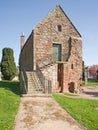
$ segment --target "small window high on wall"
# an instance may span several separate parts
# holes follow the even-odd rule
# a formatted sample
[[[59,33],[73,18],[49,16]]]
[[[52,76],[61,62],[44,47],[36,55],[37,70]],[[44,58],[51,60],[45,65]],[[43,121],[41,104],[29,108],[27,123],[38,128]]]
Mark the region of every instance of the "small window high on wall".
[[[60,25],[58,25],[58,31],[61,32],[62,30],[62,26]]]
[[[71,64],[71,69],[73,69],[73,64]]]

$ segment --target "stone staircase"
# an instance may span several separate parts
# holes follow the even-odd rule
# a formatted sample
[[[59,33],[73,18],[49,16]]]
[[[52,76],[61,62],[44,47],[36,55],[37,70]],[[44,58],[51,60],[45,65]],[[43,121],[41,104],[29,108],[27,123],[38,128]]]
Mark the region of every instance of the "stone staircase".
[[[28,93],[26,94],[40,94],[44,93],[44,87],[43,87],[37,74],[37,72],[33,71],[35,72],[26,72],[28,80]]]

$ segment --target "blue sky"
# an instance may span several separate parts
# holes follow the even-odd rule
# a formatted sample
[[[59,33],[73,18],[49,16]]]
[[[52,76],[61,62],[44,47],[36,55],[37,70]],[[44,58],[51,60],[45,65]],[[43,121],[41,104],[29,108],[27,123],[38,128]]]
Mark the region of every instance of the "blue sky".
[[[0,1],[0,61],[2,57],[2,49],[5,47],[9,47],[13,49],[14,51],[14,55],[16,64],[18,65],[18,61],[20,50],[20,36],[23,31],[25,35],[25,40],[27,39],[29,35],[36,25],[52,11],[56,6],[56,5],[60,4],[64,11],[75,26],[82,36],[83,44],[83,58],[85,62],[85,65],[88,66],[95,64],[98,64],[98,0],[4,0]]]

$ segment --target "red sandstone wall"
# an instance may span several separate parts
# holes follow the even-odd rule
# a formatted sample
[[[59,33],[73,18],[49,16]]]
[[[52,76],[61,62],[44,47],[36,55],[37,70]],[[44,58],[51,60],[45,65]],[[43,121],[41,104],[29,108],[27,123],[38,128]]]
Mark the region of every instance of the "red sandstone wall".
[[[64,65],[64,69],[63,71],[64,75],[63,80],[64,81],[63,84],[64,92],[67,88],[68,90],[68,85],[70,82],[74,82],[75,83],[75,87],[76,89],[79,85],[80,79],[82,75],[82,42],[81,37],[79,33],[71,22],[63,11],[60,7],[61,6],[57,6],[46,18],[35,27],[34,32],[34,36],[33,38],[33,33],[31,34],[22,50],[21,55],[21,61],[24,66],[26,70],[32,70],[34,66],[35,71],[36,69],[36,65],[37,61],[40,61],[41,64],[44,64],[46,62],[47,65],[48,63],[48,61],[52,61],[52,49],[53,43],[60,44],[61,44],[61,52],[62,56],[61,58]],[[43,68],[45,69],[42,71],[45,77],[53,81],[52,86],[54,91],[56,90],[57,86],[57,66],[54,65],[47,68]],[[58,25],[61,25],[62,29],[62,32],[58,31]],[[73,65],[73,70],[72,67],[72,63]]]
[[[53,64],[49,66],[48,66],[45,68],[43,68],[42,72],[45,78],[52,81],[52,92],[57,92],[58,83],[57,80],[57,64]]]
[[[59,6],[51,12],[40,24],[38,24],[34,30],[34,37],[35,49],[34,47],[35,51],[35,57],[36,61],[35,62],[40,59],[42,59],[42,62],[47,56],[49,60],[50,59],[52,58],[52,44],[54,43],[61,44],[62,46],[62,60],[65,61],[67,60],[69,53],[69,46],[70,38],[71,36],[78,37],[79,39],[80,35],[79,34],[73,26],[65,15],[63,11],[61,10]],[[58,25],[61,25],[62,26],[62,30],[60,33],[58,30]]]
[[[34,31],[34,47],[35,53],[34,51],[35,67],[37,61],[43,62],[42,63],[48,59],[50,62],[52,59],[52,47],[53,43],[61,44],[62,50],[61,49],[62,56],[62,60],[64,63],[64,77],[63,81],[64,81],[63,85],[64,91],[67,89],[68,89],[68,85],[70,82],[74,82],[76,89],[79,85],[79,79],[81,78],[82,74],[82,42],[81,37],[77,30],[76,29],[72,24],[59,6],[55,9],[37,26],[36,27]],[[57,79],[53,79],[53,74],[54,72],[56,76],[57,70],[50,71],[53,69],[49,68],[48,67],[48,71],[52,72],[51,73],[47,73],[47,69],[45,70],[44,70],[43,74],[48,77],[51,77],[52,81],[57,85]],[[62,29],[62,30],[60,33],[58,30],[58,25],[61,25]],[[71,67],[72,63],[73,65],[73,70]],[[53,86],[54,88],[54,85]]]
[[[72,82],[74,83],[74,86],[76,90],[80,87],[80,85],[82,77],[82,43],[81,39],[76,39],[74,36],[71,40],[71,52],[70,57],[67,63],[68,64],[63,65],[65,66],[64,69],[65,67],[64,72],[64,85],[65,89],[69,87],[68,84]],[[72,67],[73,65],[73,69]]]

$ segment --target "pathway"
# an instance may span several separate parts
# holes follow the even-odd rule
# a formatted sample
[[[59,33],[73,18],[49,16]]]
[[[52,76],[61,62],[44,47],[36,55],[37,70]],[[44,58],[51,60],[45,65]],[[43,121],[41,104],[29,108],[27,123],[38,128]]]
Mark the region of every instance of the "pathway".
[[[52,97],[22,97],[21,100],[21,102],[18,113],[16,118],[14,130],[84,130],[83,127],[81,127],[79,123],[75,120],[62,108],[60,106]]]

